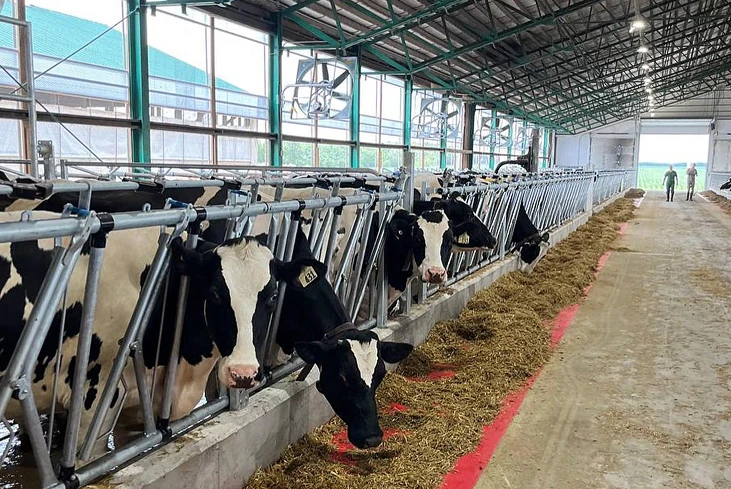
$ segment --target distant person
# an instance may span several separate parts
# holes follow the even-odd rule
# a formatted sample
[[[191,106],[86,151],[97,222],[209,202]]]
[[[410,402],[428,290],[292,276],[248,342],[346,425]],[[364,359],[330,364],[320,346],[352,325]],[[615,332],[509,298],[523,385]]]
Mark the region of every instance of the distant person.
[[[675,186],[678,180],[677,172],[674,171],[672,165],[669,165],[669,170],[665,174],[663,179],[663,183],[666,189],[666,202],[672,202],[674,197],[674,192]]]
[[[696,177],[698,173],[695,163],[691,163],[691,167],[686,170],[687,176],[687,190],[686,201],[692,201],[694,192],[695,184]]]

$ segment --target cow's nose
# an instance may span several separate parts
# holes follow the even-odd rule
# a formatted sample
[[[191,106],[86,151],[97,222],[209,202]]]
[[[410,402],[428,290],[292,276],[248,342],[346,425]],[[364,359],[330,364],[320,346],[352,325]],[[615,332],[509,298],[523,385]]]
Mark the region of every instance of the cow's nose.
[[[497,244],[497,240],[493,237],[491,235],[488,240],[488,247],[491,249],[495,248]]]
[[[228,383],[230,387],[249,389],[257,386],[259,384],[255,379],[258,372],[258,368],[254,366],[228,366]]]
[[[432,267],[427,270],[427,282],[436,284],[444,282],[446,280],[447,274],[445,269],[436,267]]]
[[[380,436],[373,436],[369,437],[364,440],[364,448],[374,448],[379,446],[382,442],[382,436],[378,435]]]

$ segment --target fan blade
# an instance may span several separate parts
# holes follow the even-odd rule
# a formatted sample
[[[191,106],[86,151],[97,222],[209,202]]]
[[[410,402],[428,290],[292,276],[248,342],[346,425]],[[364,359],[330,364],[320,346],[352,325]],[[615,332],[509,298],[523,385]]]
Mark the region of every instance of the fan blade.
[[[322,81],[328,81],[330,80],[329,71],[327,63],[321,63],[321,68],[323,79]]]
[[[451,118],[459,114],[459,110],[457,110],[447,114],[447,118]]]
[[[338,87],[350,76],[350,72],[344,69],[343,73],[342,73],[333,80],[332,83],[333,88],[337,88]]]

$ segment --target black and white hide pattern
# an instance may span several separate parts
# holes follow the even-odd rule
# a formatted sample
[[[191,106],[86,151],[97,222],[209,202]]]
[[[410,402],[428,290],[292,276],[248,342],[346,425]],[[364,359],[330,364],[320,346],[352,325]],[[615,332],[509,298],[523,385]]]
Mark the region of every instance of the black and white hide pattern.
[[[389,304],[393,303],[399,295],[403,292],[410,281],[419,276],[425,282],[435,284],[443,283],[447,278],[446,266],[452,249],[453,235],[449,220],[443,210],[429,210],[417,215],[402,209],[397,211],[388,224],[385,247],[385,268],[389,289]]]
[[[174,256],[167,305],[175,306],[180,271],[192,276],[173,406],[173,419],[188,414],[203,395],[206,381],[216,361],[222,357],[221,380],[229,385],[252,386],[259,368],[253,338],[253,326],[275,289],[272,277],[273,257],[269,249],[252,237],[214,247],[204,242],[195,250],[184,250],[181,242],[173,243]],[[98,292],[98,300],[85,386],[81,433],[83,438],[116,355],[119,340],[123,337],[157,246],[159,232],[156,227],[113,232],[108,237]],[[41,285],[52,258],[53,241],[48,240],[0,244],[0,376],[4,372],[39,293]],[[63,410],[69,406],[88,263],[88,249],[85,249],[69,281],[65,309],[57,312],[34,367],[31,381],[36,403],[40,412],[49,412],[62,314],[66,315],[59,375],[58,403]],[[156,306],[158,313],[151,321],[144,340],[144,355],[148,367],[153,367],[159,331],[160,297]],[[168,360],[175,314],[167,312],[163,326],[159,364]],[[138,402],[133,372],[129,363],[124,375],[131,389],[124,405],[131,406]],[[19,221],[20,212],[0,214],[0,222]],[[8,418],[21,418],[19,403],[11,402]],[[33,212],[33,219],[58,218],[57,213]]]
[[[452,227],[453,238],[452,247],[454,251],[486,250],[494,248],[497,242],[487,227],[475,214],[473,208],[464,201],[458,192],[453,192],[445,198],[435,198],[428,201],[414,200],[413,205],[414,214],[419,215],[428,210],[443,210],[449,220]]]
[[[512,239],[512,244],[519,253],[520,260],[519,265],[520,270],[526,273],[530,273],[547,252],[549,247],[549,233],[543,233],[542,235],[529,218],[522,203],[521,202]]]
[[[385,363],[398,363],[407,357],[413,349],[412,345],[379,340],[378,335],[371,331],[350,330],[332,339],[323,339],[326,334],[350,320],[327,278],[325,265],[315,259],[310,252],[305,235],[300,228],[292,262],[278,265],[277,276],[287,284],[277,342],[287,355],[295,351],[306,362],[316,365],[319,370],[319,379],[316,384],[317,389],[324,395],[335,412],[346,424],[350,442],[358,448],[376,447],[381,443],[383,434],[379,425],[375,393],[386,373]]]

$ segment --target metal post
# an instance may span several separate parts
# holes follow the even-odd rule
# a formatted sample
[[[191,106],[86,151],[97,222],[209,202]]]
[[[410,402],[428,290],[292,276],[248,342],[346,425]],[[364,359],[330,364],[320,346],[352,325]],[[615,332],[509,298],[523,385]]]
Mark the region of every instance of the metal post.
[[[350,168],[359,168],[360,134],[360,119],[359,115],[360,87],[360,79],[361,57],[360,48],[356,46],[356,63],[353,75],[353,81],[351,99],[350,124],[350,139],[355,143],[350,148]]]
[[[94,324],[99,282],[101,275],[103,257],[106,244],[106,231],[99,231],[92,236],[83,304],[83,309],[78,340],[75,369],[71,391],[71,396],[62,457],[60,463],[60,479],[71,482],[75,478],[74,474],[80,424],[82,414],[89,355]]]
[[[489,167],[491,170],[495,168],[495,157],[496,141],[495,132],[498,126],[497,121],[497,113],[495,109],[491,109],[491,127],[490,144],[490,148]]]
[[[52,262],[42,284],[36,301],[3,376],[0,380],[0,413],[4,413],[11,394],[14,390],[11,384],[24,376],[29,376],[43,343],[36,338],[45,338],[51,325],[54,315],[66,286],[81,253],[81,246],[88,235],[88,228],[75,237],[68,249],[60,247],[55,248]]]
[[[266,367],[273,365],[276,360],[276,350],[275,345],[283,303],[287,285],[286,281],[280,281],[277,302],[269,327],[265,344],[265,353],[263,357]],[[293,255],[296,240],[300,225],[301,216],[300,211],[293,212],[287,235],[287,242],[283,257],[284,261],[290,261]]]
[[[463,137],[463,143],[462,147],[463,151],[462,156],[462,169],[472,169],[473,165],[474,137],[474,121],[476,113],[476,106],[475,102],[465,103],[464,112]]]
[[[166,369],[166,375],[161,405],[161,410],[158,422],[158,427],[163,433],[164,438],[169,429],[169,424],[178,364],[179,360],[180,348],[185,320],[185,315],[190,279],[189,275],[181,275],[180,279],[176,312],[174,337],[172,343],[170,357]],[[196,248],[200,231],[200,223],[194,222],[188,226],[188,234],[185,247],[190,250]]]
[[[282,141],[281,118],[281,75],[282,53],[282,25],[283,19],[281,14],[276,15],[276,24],[274,33],[270,37],[269,106],[269,110],[270,132],[274,134],[274,138],[270,140],[270,165],[277,167],[282,166]]]
[[[26,387],[22,388],[18,397],[26,419],[25,425],[27,429],[37,467],[41,480],[41,487],[46,488],[50,487],[56,482],[49,454],[45,450],[45,442],[41,425],[31,386],[26,385]]]
[[[411,150],[411,128],[412,108],[413,80],[411,76],[407,76],[404,82],[404,111],[403,134],[403,142],[407,152]]]
[[[144,10],[146,0],[128,0],[128,19],[129,81],[131,117],[139,122],[141,126],[132,128],[131,136],[132,162],[151,162],[150,122],[149,105],[149,75],[146,14]]]
[[[167,268],[170,254],[168,235],[161,234],[158,249],[150,267],[148,275],[141,291],[131,319],[116,355],[100,400],[83,443],[80,456],[81,460],[87,460],[91,457],[93,448],[95,444],[116,390],[117,385],[125,367],[132,343],[138,338],[138,333],[143,327],[143,323],[146,316],[149,318],[148,310],[155,297],[154,293],[158,290],[157,283],[161,280],[163,273]]]

